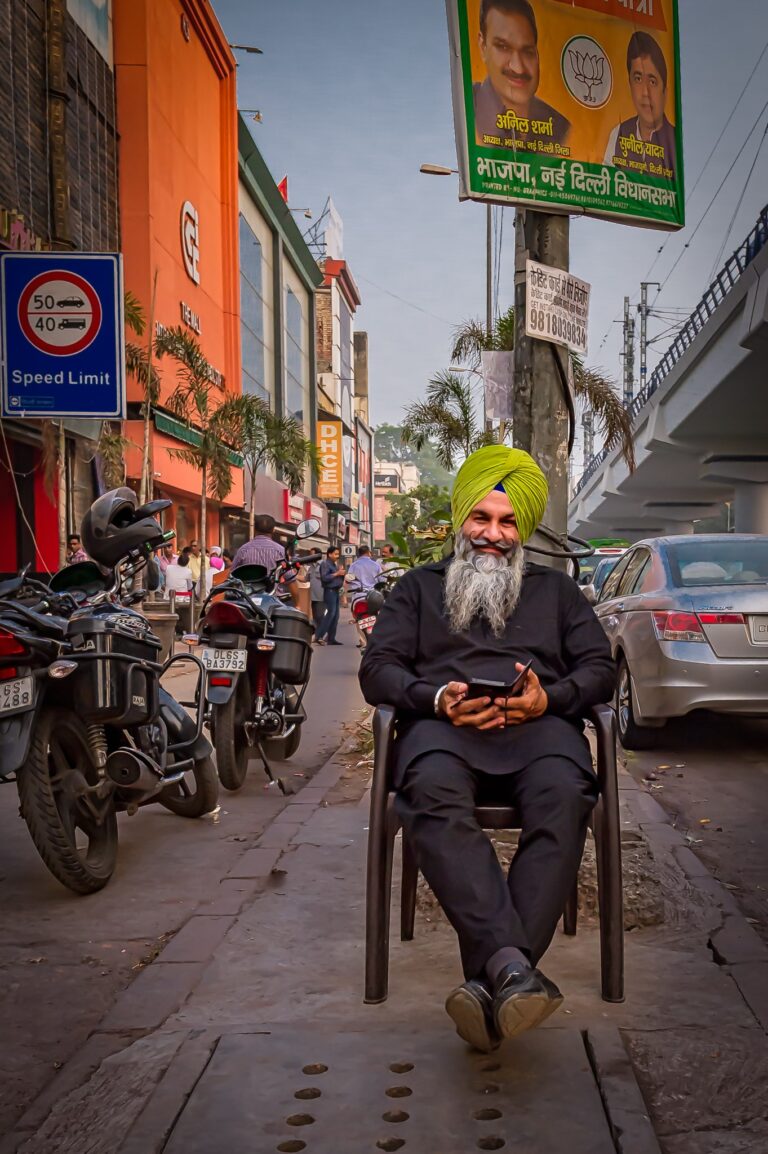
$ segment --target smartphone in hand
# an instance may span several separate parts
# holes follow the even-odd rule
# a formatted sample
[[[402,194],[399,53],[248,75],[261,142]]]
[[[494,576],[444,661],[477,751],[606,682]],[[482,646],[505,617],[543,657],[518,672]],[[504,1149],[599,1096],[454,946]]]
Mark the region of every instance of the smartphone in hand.
[[[498,698],[511,698],[519,696],[523,693],[528,673],[531,669],[533,662],[529,661],[525,667],[519,674],[514,682],[510,683],[473,679],[468,684],[467,700],[475,699],[488,696],[492,701]]]

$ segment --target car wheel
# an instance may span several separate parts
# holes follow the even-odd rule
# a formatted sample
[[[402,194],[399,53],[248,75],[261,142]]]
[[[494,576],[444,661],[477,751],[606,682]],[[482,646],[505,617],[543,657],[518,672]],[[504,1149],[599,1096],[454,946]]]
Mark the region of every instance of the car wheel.
[[[647,726],[642,726],[636,722],[634,713],[632,676],[626,660],[623,656],[619,661],[616,696],[616,709],[618,733],[623,748],[629,750],[646,750],[654,748],[658,739],[658,730]]]

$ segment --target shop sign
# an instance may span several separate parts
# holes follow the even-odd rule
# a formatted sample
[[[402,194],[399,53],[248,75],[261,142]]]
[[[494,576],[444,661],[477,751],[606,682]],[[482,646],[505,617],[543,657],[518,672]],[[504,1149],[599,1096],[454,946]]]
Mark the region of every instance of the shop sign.
[[[46,247],[41,238],[37,237],[33,230],[25,224],[24,217],[18,213],[0,206],[0,245],[4,246],[13,251],[41,251]]]
[[[374,476],[374,487],[389,490],[400,490],[400,476],[396,473],[376,473]]]
[[[199,336],[201,332],[200,316],[192,310],[189,305],[182,301],[180,303],[181,320],[184,324]]]
[[[298,524],[304,519],[305,509],[305,498],[301,493],[291,494],[288,489],[285,489],[283,495],[283,519],[286,524]]]
[[[318,496],[324,500],[340,501],[343,496],[343,452],[342,423],[338,420],[323,420],[318,423],[318,440],[321,459],[321,467],[318,485]]]
[[[190,201],[184,201],[181,212],[181,242],[184,264],[187,274],[195,284],[200,285],[199,260],[199,218],[197,210]]]
[[[675,231],[685,225],[685,207],[677,0],[537,0],[512,7],[481,4],[481,0],[447,0],[454,110],[461,197],[571,214],[580,213]]]

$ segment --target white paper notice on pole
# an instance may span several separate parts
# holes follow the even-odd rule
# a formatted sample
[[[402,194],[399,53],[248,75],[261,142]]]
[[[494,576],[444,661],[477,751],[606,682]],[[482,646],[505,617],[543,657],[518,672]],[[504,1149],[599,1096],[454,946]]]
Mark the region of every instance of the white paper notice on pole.
[[[511,421],[513,416],[512,409],[512,386],[514,369],[512,352],[494,351],[481,353],[481,373],[484,385],[485,415],[487,420]]]
[[[583,356],[587,354],[589,309],[591,285],[565,271],[529,260],[526,263],[526,335],[566,346],[573,352]]]

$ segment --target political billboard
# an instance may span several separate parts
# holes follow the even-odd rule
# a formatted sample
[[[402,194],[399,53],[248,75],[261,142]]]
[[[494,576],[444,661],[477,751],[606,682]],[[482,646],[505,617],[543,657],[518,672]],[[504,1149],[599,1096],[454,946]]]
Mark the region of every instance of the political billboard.
[[[670,230],[684,227],[684,187],[677,0],[446,0],[450,34],[454,113],[462,198],[508,203],[562,213],[582,214]]]

